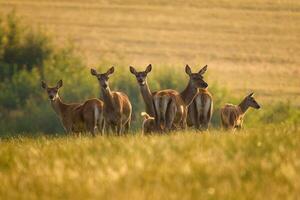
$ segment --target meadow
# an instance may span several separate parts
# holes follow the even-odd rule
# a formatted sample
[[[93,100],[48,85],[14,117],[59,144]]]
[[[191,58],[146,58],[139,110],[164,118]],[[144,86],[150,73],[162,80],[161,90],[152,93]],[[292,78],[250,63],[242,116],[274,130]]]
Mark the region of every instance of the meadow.
[[[0,0],[0,199],[266,199],[299,199],[300,143],[300,89],[300,60],[299,56],[300,46],[300,1],[242,0],[173,1],[157,0],[153,1],[121,0],[104,1],[88,0]],[[152,91],[168,88],[182,90],[188,80],[183,67],[188,63],[195,71],[208,64],[208,72],[204,77],[214,98],[214,114],[209,131],[201,133],[191,129],[166,135],[142,136],[140,112],[145,109],[135,77],[128,71],[129,64],[142,71],[150,62],[154,68],[147,78]],[[123,137],[107,136],[97,136],[93,138],[87,135],[75,137],[65,135],[61,125],[50,105],[45,91],[41,89],[41,79],[53,86],[60,78],[65,82],[60,94],[65,102],[78,102],[99,96],[99,86],[96,79],[90,75],[90,66],[104,72],[114,64],[116,71],[110,80],[111,88],[127,93],[132,103],[135,114],[131,133]],[[233,134],[220,130],[219,108],[226,102],[237,103],[252,90],[263,109],[249,111],[246,116],[244,127],[241,131]]]
[[[203,133],[192,131],[174,133],[170,135],[157,135],[145,137],[139,134],[122,137],[99,137],[94,138],[85,136],[78,138],[64,136],[60,137],[38,136],[27,137],[21,136],[12,138],[2,139],[0,143],[0,199],[7,199],[163,199],[266,199],[299,199],[300,185],[299,180],[300,160],[300,138],[299,125],[278,125],[247,129],[237,134],[231,134],[216,130]]]

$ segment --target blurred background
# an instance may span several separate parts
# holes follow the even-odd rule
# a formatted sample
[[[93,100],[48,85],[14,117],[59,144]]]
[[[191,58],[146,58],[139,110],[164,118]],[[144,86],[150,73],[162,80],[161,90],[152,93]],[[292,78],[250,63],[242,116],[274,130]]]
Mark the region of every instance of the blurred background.
[[[126,92],[130,97],[136,117],[133,129],[137,130],[141,126],[139,113],[145,109],[136,80],[127,67],[131,65],[142,71],[151,62],[153,69],[147,78],[152,91],[169,88],[181,90],[187,85],[187,77],[184,72],[184,65],[189,64],[195,71],[208,64],[208,73],[204,76],[209,85],[209,91],[214,95],[215,109],[212,126],[219,127],[218,109],[226,102],[237,103],[251,91],[255,91],[257,101],[263,105],[260,111],[250,111],[245,122],[247,127],[275,123],[300,123],[300,56],[300,2],[295,0],[286,1],[272,0],[209,0],[205,1],[183,0],[168,1],[164,0],[145,1],[131,0],[72,0],[0,0],[0,134],[23,133],[62,133],[63,129],[50,105],[45,92],[41,88],[40,83],[42,79],[54,86],[59,79],[63,79],[64,85],[59,93],[65,102],[77,102],[99,96],[99,87],[96,79],[90,75],[90,67],[94,67],[101,71],[105,71],[114,64],[116,71],[110,80],[111,89]]]

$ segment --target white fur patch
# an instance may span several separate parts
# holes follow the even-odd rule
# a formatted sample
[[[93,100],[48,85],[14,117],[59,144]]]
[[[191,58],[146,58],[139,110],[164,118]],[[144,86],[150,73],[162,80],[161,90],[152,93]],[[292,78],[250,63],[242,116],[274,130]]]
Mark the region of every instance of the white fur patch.
[[[97,123],[99,119],[99,110],[96,104],[94,107],[94,129],[97,128]]]

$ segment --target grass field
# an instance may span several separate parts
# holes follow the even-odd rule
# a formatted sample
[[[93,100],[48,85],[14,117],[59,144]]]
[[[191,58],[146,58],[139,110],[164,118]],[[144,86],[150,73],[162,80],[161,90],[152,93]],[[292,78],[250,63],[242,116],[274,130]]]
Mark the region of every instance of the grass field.
[[[79,0],[74,1],[26,0],[19,1],[11,0],[1,0],[0,5],[0,12],[8,12],[13,9],[28,23],[35,26],[39,26],[56,37],[57,44],[64,45],[67,40],[73,41],[80,55],[85,59],[89,66],[94,66],[105,60],[108,65],[113,64],[124,67],[129,65],[144,66],[151,62],[154,67],[162,67],[166,65],[174,66],[181,69],[188,62],[191,66],[209,64],[209,83],[216,82],[225,87],[238,98],[252,89],[257,92],[262,102],[266,104],[275,100],[289,100],[295,105],[299,106],[300,68],[299,69],[300,35],[300,2],[295,0],[286,0],[282,1],[264,0],[245,1],[239,0],[230,1],[226,0],[216,0],[200,1],[188,0],[184,1],[176,0],[169,5],[169,1],[161,0],[154,1],[120,0],[109,1]]]
[[[299,175],[300,167],[300,137],[299,126],[283,125],[278,125],[246,130],[235,134],[228,134],[216,130],[201,134],[193,132],[180,133],[164,136],[154,136],[144,137],[138,134],[125,137],[99,137],[93,138],[85,136],[80,138],[66,137],[19,137],[0,140],[0,199],[182,199],[299,199],[300,189]]]

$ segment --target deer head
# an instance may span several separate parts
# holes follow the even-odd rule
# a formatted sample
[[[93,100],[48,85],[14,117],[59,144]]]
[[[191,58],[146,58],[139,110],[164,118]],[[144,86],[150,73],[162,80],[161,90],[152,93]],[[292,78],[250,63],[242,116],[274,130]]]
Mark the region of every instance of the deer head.
[[[247,106],[250,107],[257,109],[260,109],[260,106],[254,98],[254,96],[253,98],[254,94],[253,92],[251,93],[245,98]]]
[[[114,73],[114,67],[111,67],[107,72],[102,74],[97,72],[96,70],[92,68],[91,71],[91,73],[92,75],[97,77],[99,83],[102,88],[106,89],[108,88],[108,84],[109,76]]]
[[[143,71],[137,72],[135,68],[131,66],[130,67],[130,72],[136,76],[137,81],[140,86],[144,86],[146,83],[148,73],[151,72],[152,68],[152,65],[150,64],[146,67],[145,71]]]
[[[192,86],[196,88],[200,88],[204,89],[208,87],[208,84],[203,80],[203,76],[202,75],[206,72],[207,68],[207,65],[202,68],[198,73],[192,73],[191,69],[188,64],[187,66],[186,64],[185,72],[189,75],[190,79],[190,82]]]
[[[43,81],[41,81],[42,87],[42,88],[46,90],[47,93],[49,98],[51,101],[55,101],[58,97],[58,92],[61,87],[62,87],[63,83],[63,82],[64,81],[60,80],[56,83],[58,84],[54,87],[48,87],[48,85]]]

